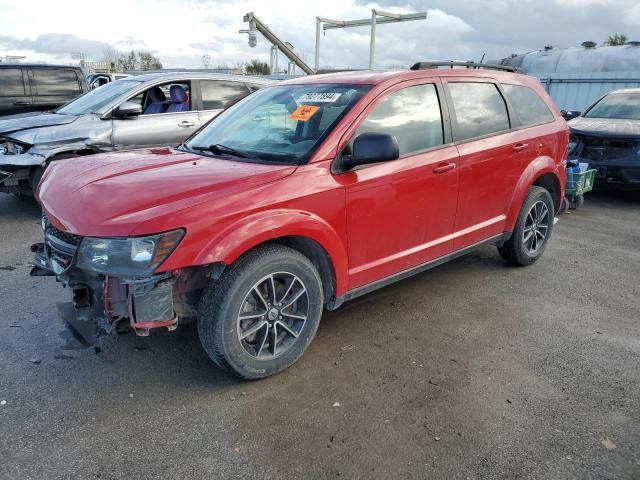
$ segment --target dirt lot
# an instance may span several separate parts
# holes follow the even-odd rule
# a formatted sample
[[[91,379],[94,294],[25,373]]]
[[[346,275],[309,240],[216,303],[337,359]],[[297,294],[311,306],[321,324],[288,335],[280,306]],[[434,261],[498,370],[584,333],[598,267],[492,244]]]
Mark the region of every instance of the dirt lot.
[[[0,479],[89,478],[376,478],[385,479],[599,478],[640,479],[640,197],[591,196],[580,211],[563,215],[544,258],[530,268],[508,268],[490,247],[345,305],[340,311],[325,314],[316,339],[301,361],[283,375],[247,384],[221,373],[206,359],[193,328],[172,333],[161,332],[147,340],[128,335],[107,340],[101,353],[90,350],[63,350],[54,305],[68,294],[53,279],[28,277],[29,244],[40,240],[38,208],[31,202],[0,195]]]

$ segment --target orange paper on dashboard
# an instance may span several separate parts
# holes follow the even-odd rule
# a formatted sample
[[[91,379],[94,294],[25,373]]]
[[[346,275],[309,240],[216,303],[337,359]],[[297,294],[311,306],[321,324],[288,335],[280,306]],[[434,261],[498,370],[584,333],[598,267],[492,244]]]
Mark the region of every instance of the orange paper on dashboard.
[[[291,120],[296,120],[306,122],[319,110],[320,106],[300,105],[295,111],[290,114],[288,118]]]

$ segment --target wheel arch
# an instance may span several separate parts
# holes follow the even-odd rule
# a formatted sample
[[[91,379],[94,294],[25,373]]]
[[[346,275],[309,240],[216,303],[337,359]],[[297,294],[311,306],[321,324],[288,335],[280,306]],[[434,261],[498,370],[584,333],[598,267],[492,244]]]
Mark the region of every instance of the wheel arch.
[[[295,235],[291,235],[276,238],[255,246],[252,250],[267,244],[277,244],[289,247],[301,253],[310,260],[319,272],[322,282],[323,293],[325,304],[332,304],[336,297],[336,276],[334,267],[331,258],[322,245],[315,240],[305,236]]]
[[[265,212],[240,220],[213,238],[196,259],[195,264],[214,264],[227,266],[232,264],[241,256],[263,245],[276,243],[295,249],[311,260],[318,270],[322,278],[325,302],[331,305],[332,300],[342,295],[346,291],[348,265],[345,245],[339,234],[327,222],[315,215],[305,212],[280,211],[276,212]]]
[[[560,181],[557,170],[558,167],[551,157],[538,157],[532,162],[528,166],[518,180],[507,212],[506,225],[508,231],[512,231],[515,225],[520,209],[530,187],[535,185],[543,187],[549,191],[554,202],[555,214],[559,211],[564,190]]]
[[[561,204],[562,199],[561,194],[562,191],[560,181],[555,173],[550,172],[546,172],[539,175],[534,181],[531,185],[536,185],[546,189],[551,195],[552,199],[554,203],[554,209],[556,213],[560,210]]]

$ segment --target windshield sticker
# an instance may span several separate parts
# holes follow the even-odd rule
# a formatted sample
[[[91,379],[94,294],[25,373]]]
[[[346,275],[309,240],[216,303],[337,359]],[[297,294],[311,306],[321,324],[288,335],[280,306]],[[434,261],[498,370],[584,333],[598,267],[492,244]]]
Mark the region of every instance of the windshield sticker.
[[[337,101],[341,97],[342,93],[320,92],[316,93],[307,93],[305,94],[297,100],[300,104],[305,102],[310,103],[333,103]]]
[[[288,118],[292,120],[302,121],[305,122],[307,121],[321,108],[317,106],[305,105],[300,105],[295,111],[290,114]]]

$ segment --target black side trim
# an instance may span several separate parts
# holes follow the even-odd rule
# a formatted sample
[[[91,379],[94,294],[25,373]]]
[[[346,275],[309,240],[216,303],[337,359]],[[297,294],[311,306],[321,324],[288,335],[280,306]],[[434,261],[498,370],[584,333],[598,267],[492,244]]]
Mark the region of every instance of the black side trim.
[[[404,279],[431,269],[436,267],[449,261],[462,256],[482,246],[490,244],[500,244],[508,240],[511,236],[511,232],[506,232],[492,237],[449,254],[400,272],[393,275],[355,289],[348,292],[343,296],[325,304],[328,310],[334,310],[338,308],[345,302],[369,293]]]

